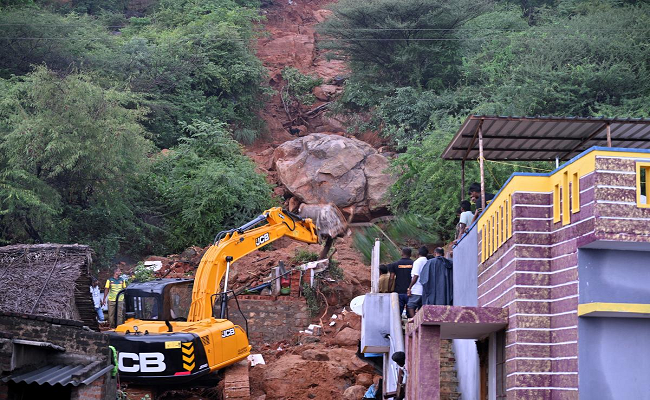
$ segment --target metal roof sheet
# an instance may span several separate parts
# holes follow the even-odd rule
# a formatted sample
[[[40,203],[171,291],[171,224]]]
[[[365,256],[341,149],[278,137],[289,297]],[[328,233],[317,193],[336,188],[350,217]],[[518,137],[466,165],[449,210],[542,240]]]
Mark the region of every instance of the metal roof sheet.
[[[41,385],[45,384],[54,385],[58,384],[63,386],[68,385],[78,386],[83,383],[84,384],[90,383],[113,368],[112,366],[106,367],[99,371],[99,373],[88,369],[88,365],[49,365],[27,372],[21,372],[2,377],[2,382],[7,382],[11,381],[17,383],[23,382],[28,384],[35,383]]]
[[[533,117],[473,115],[467,118],[442,155],[443,159],[456,160],[479,159],[478,135],[479,125],[482,130],[484,158],[491,160],[534,161],[563,160],[569,159],[587,149],[594,146],[607,146],[607,125],[610,127],[611,142],[613,147],[639,149],[650,149],[650,119],[634,118],[575,117]]]

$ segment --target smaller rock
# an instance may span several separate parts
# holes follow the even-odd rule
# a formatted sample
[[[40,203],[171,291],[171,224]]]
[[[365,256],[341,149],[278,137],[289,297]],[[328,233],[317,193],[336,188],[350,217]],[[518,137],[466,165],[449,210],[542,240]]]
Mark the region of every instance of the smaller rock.
[[[346,129],[343,122],[338,119],[333,117],[324,116],[320,118],[324,124],[330,127],[330,130],[334,132],[345,132]]]
[[[346,233],[348,229],[347,222],[341,212],[335,204],[302,204],[299,208],[299,213],[302,218],[311,218],[317,227],[321,236],[337,237],[342,236]]]
[[[314,88],[312,92],[315,97],[319,100],[324,101],[328,101],[329,99],[329,95],[325,93],[323,89],[319,86],[318,86]]]
[[[288,208],[290,212],[297,212],[301,203],[300,200],[296,197],[291,197],[289,200],[289,204]]]
[[[328,85],[327,84],[319,86],[326,97],[330,98],[338,94],[342,89],[339,87],[335,85]]]
[[[287,192],[284,186],[276,186],[273,190],[274,195],[277,197],[283,197],[285,196]]]
[[[295,128],[298,130],[298,136],[304,136],[308,134],[308,128],[304,125],[300,125]]]
[[[341,346],[356,346],[360,338],[360,332],[349,327],[346,327],[336,334],[333,343]]]
[[[324,352],[320,350],[314,349],[309,349],[302,352],[302,358],[306,360],[323,361],[329,361],[329,356]]]
[[[343,395],[343,399],[346,400],[358,400],[363,398],[366,392],[366,387],[358,385],[356,385],[348,388],[344,391]]]
[[[373,377],[371,374],[367,373],[361,373],[356,376],[356,385],[359,385],[364,387],[368,387],[373,384]]]
[[[270,147],[265,150],[259,153],[259,155],[265,157],[272,158],[274,150],[272,147]]]

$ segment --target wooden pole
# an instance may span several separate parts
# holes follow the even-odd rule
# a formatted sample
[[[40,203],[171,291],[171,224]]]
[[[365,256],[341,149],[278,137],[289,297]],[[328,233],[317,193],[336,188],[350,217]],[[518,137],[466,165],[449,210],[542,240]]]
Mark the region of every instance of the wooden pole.
[[[607,123],[606,133],[607,135],[607,146],[611,148],[612,147],[611,134],[610,123]]]
[[[461,200],[462,202],[465,198],[465,162],[464,158],[461,162]]]
[[[479,142],[479,157],[480,173],[481,195],[481,202],[482,209],[484,212],[486,204],[485,191],[484,166],[483,140],[482,129],[482,125],[483,119],[479,124],[478,134]]]

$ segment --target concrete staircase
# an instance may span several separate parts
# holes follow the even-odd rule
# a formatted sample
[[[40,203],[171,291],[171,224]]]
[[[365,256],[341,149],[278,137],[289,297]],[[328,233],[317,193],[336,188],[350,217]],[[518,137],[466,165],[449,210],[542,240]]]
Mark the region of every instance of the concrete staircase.
[[[457,373],[455,369],[455,357],[452,348],[452,340],[441,340],[440,359],[440,381],[441,393],[440,400],[456,400],[460,398],[460,393],[458,393],[458,384]]]

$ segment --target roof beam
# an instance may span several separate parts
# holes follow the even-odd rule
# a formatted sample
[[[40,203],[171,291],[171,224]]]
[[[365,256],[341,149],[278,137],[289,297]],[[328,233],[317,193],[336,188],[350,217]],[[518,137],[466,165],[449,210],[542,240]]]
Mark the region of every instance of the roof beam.
[[[509,150],[507,151],[518,152],[546,152],[553,153],[553,152],[557,153],[559,149],[546,149],[538,148],[536,149],[515,149]],[[483,150],[486,151],[506,151],[505,149],[501,148],[494,148],[484,147]],[[452,147],[453,150],[464,150],[464,148],[462,147]],[[475,151],[477,150],[475,149],[471,149]]]
[[[483,135],[483,139],[497,139],[520,140],[526,140],[537,139],[541,140],[564,141],[574,141],[583,140],[580,138],[556,137],[540,137],[526,136],[510,137],[506,137],[495,135]],[[612,137],[611,140],[613,142],[646,142],[650,140],[650,138],[618,138]],[[595,140],[606,140],[603,138],[592,138]],[[467,138],[472,137],[471,135],[461,135]]]
[[[564,160],[582,146],[591,140],[597,135],[607,128],[610,122],[606,122],[602,125],[587,137],[582,140],[578,145],[574,146],[571,150],[560,157],[559,158],[560,160]]]

